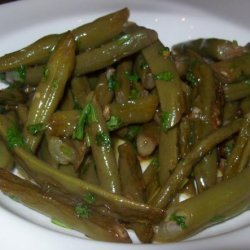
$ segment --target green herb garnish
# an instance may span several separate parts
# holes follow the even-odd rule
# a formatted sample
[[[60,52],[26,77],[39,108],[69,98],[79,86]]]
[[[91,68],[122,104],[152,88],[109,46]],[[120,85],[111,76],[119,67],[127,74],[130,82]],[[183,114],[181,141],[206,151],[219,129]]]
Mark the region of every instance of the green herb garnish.
[[[16,147],[24,147],[25,145],[25,141],[23,136],[21,132],[16,124],[13,124],[12,126],[7,129],[6,135],[7,139],[7,143],[10,149],[12,149]]]
[[[171,221],[177,222],[175,223],[183,229],[186,229],[187,228],[186,221],[186,217],[184,216],[173,214],[172,214],[169,219]]]
[[[39,123],[35,124],[32,124],[27,126],[27,129],[29,133],[33,135],[37,135],[41,133],[41,132],[45,130],[46,127],[44,123]]]
[[[84,201],[89,204],[91,204],[95,203],[96,199],[96,196],[94,194],[90,193],[86,193],[84,196]]]
[[[46,81],[48,79],[49,71],[48,67],[46,66],[44,66],[43,69],[43,76],[45,79]]]
[[[128,130],[127,134],[126,135],[126,139],[130,141],[132,141],[138,134],[140,130],[140,126],[135,125],[131,125]]]
[[[90,210],[88,206],[86,205],[81,204],[77,204],[75,208],[75,211],[78,217],[81,218],[88,218],[90,214]]]
[[[165,71],[163,72],[162,72],[158,74],[153,75],[154,79],[157,80],[169,81],[173,80],[174,76],[174,73],[170,71]]]
[[[70,229],[70,227],[66,225],[62,222],[56,219],[51,219],[51,223],[52,223],[58,226],[63,228]]]
[[[26,78],[26,69],[22,64],[17,70],[18,76],[19,76],[19,80],[22,84],[25,80]]]
[[[112,131],[120,127],[121,123],[121,119],[119,117],[115,116],[111,116],[110,118],[106,123],[109,130],[110,131]]]
[[[112,145],[112,142],[108,133],[102,132],[98,132],[96,135],[96,143],[98,146],[102,146],[106,148],[106,149],[110,149]]]
[[[130,91],[129,96],[129,100],[133,100],[132,101],[137,99],[140,95],[140,93],[138,89],[132,88]]]
[[[174,125],[175,117],[175,112],[162,112],[161,122],[162,128],[163,130],[167,130],[173,126]]]
[[[108,90],[111,91],[115,91],[119,86],[119,84],[114,73],[110,75],[108,79]]]
[[[193,72],[192,71],[188,71],[186,75],[186,79],[190,84],[192,87],[197,86],[198,82],[199,82],[199,78],[195,76]]]
[[[131,82],[138,82],[139,78],[139,76],[138,75],[134,73],[134,74],[127,72],[125,72],[125,75],[127,79]]]
[[[88,103],[88,105],[87,103],[83,109],[82,109],[80,113],[80,117],[77,124],[75,129],[73,133],[73,139],[82,140],[84,137],[84,130],[88,122],[91,121],[89,122],[97,121],[97,118],[95,110],[92,104]]]

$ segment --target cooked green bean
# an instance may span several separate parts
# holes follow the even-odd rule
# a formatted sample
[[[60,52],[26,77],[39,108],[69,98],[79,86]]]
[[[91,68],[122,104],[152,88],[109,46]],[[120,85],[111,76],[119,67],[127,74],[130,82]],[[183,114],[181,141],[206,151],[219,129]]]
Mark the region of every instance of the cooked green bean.
[[[238,214],[243,212],[249,208],[250,200],[250,193],[245,191],[248,190],[250,179],[250,168],[246,168],[241,174],[235,176],[230,179],[220,183],[198,195],[185,201],[169,207],[167,217],[159,225],[155,227],[155,235],[154,240],[162,242],[168,242],[182,240],[207,227],[226,220],[237,215]],[[212,206],[207,206],[208,202],[212,202]]]
[[[57,170],[52,168],[47,164],[36,157],[30,152],[25,149],[25,143],[23,137],[18,132],[11,122],[6,119],[7,118],[0,114],[0,134],[7,144],[12,146],[13,151],[20,164],[35,180],[38,183],[45,189],[50,188],[47,183],[49,183],[53,186],[59,187],[67,193],[69,193],[74,197],[81,199],[85,193],[91,193],[95,195],[103,201],[102,204],[106,202],[111,209],[112,209],[122,217],[124,221],[132,221],[136,222],[138,220],[146,222],[150,220],[154,223],[159,221],[164,214],[164,211],[158,208],[155,208],[149,205],[129,200],[121,196],[113,194],[104,190],[104,189],[87,183],[79,179],[64,175]],[[13,131],[16,136],[17,140],[11,142],[9,136]]]
[[[211,65],[216,74],[216,75],[222,82],[227,83],[231,83],[247,79],[250,77],[250,66],[249,68],[250,62],[250,53],[246,53],[241,56],[235,57],[222,61],[215,63]]]
[[[241,127],[242,123],[242,119],[238,119],[224,127],[219,128],[197,143],[193,148],[187,155],[186,158],[180,161],[166,183],[157,194],[150,202],[150,204],[154,204],[157,207],[163,208],[167,206],[173,197],[176,193],[181,187],[186,178],[188,177],[191,172],[193,166],[205,155],[215,146],[219,143],[223,141],[234,133],[238,132]]]
[[[14,88],[10,87],[8,88],[7,88],[0,90],[0,104],[9,105],[15,105],[19,103],[25,103],[27,100],[27,95],[21,89],[17,88]]]
[[[115,242],[131,242],[130,238],[123,227],[117,223],[107,218],[106,219],[91,213],[85,216],[76,210],[76,208],[69,206],[54,198],[44,193],[35,185],[31,183],[0,169],[0,189],[7,194],[16,198],[20,202],[31,208],[40,212],[48,216],[53,220],[57,220],[64,224],[67,228],[72,228],[94,239]]]
[[[238,166],[241,159],[241,156],[244,150],[244,149],[250,140],[250,117],[248,117],[245,119],[240,132],[233,149],[227,160],[223,178],[226,179],[230,178],[235,175],[242,170]]]
[[[224,92],[226,101],[234,101],[242,99],[250,96],[250,80],[246,80],[241,82],[232,84],[228,84],[224,86]]]
[[[14,166],[14,160],[12,154],[10,153],[3,140],[0,139],[0,156],[1,154],[0,168],[3,168],[8,170],[12,170],[12,169]]]
[[[176,164],[178,159],[178,150],[177,146],[178,140],[178,132],[175,126],[180,120],[185,108],[184,103],[184,97],[180,79],[178,75],[176,70],[175,65],[169,53],[168,49],[163,46],[160,41],[155,42],[155,43],[143,50],[143,54],[156,80],[156,86],[159,97],[160,105],[161,105],[162,117],[160,141],[159,150],[159,159],[160,165],[159,172],[160,182],[162,186],[168,178],[170,172]]]
[[[174,53],[183,54],[185,54],[187,50],[192,50],[204,57],[210,58],[217,61],[224,60],[237,56],[239,56],[248,51],[249,50],[245,47],[239,46],[236,41],[231,41],[220,39],[213,38],[210,38],[206,39],[199,39],[193,40],[186,42],[180,43],[174,46],[173,47],[172,49]]]
[[[28,131],[29,126],[35,126],[38,124],[46,124],[48,121],[51,115],[56,109],[63,95],[64,89],[68,79],[73,71],[74,63],[75,45],[74,38],[71,33],[66,33],[59,41],[49,60],[48,65],[48,74],[40,83],[35,92],[32,103],[29,110],[28,117],[25,127],[24,132],[25,139],[27,144],[31,149],[33,151],[35,151],[41,139],[42,131],[36,135],[34,135]]]
[[[96,168],[101,187],[108,191],[112,193],[121,194],[121,186],[114,152],[112,142],[110,137],[109,132],[103,117],[101,108],[94,95],[90,101],[90,105],[92,105],[90,113],[90,117],[88,121],[87,132],[90,141],[90,145],[92,150],[93,157],[96,163]]]
[[[72,30],[73,35],[76,42],[77,50],[82,51],[87,50],[85,49],[96,47],[110,40],[122,32],[123,26],[126,22],[129,16],[129,12],[126,8],[121,10],[107,15],[97,19],[91,23],[86,24]],[[5,56],[0,57],[0,72],[4,72],[28,65],[42,64],[47,62],[49,58],[51,51],[53,51],[57,43],[64,34],[57,35],[59,34],[54,34],[46,36],[40,39],[28,46],[18,51],[4,55]],[[23,69],[25,73],[25,68],[23,68]]]
[[[123,35],[117,39],[111,42],[106,44],[99,48],[91,50],[81,54],[77,55],[76,60],[76,64],[74,74],[77,76],[104,68],[113,64],[119,60],[130,55],[135,53],[153,42],[157,39],[157,34],[155,31],[151,30],[141,27],[132,32]]]
[[[156,108],[158,105],[158,96],[155,94],[150,94],[150,95],[143,97],[138,98],[133,101],[130,101],[126,103],[121,104],[117,103],[113,103],[109,105],[110,112],[110,116],[114,116],[119,118],[121,122],[121,124],[125,125],[138,123],[142,123],[149,122],[153,117],[155,113]]]
[[[241,99],[240,108],[245,116],[247,114],[250,113],[250,97],[246,98],[242,100]]]
[[[114,85],[115,97],[117,103],[125,103],[129,101],[130,92],[131,86],[129,78],[130,77],[132,76],[132,62],[129,60],[124,60],[124,61],[120,63],[117,67],[116,73],[115,76],[115,78],[117,78],[112,80],[117,81],[115,87]]]

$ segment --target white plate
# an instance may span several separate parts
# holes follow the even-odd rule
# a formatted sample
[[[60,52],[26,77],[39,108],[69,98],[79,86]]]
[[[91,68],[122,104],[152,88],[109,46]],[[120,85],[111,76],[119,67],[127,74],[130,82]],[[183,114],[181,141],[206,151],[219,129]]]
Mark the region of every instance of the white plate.
[[[241,45],[250,41],[249,20],[250,1],[246,0],[168,0],[136,0],[67,0],[24,0],[8,4],[0,5],[0,55],[20,48],[24,46],[45,34],[56,32],[61,32],[92,20],[100,16],[126,6],[132,11],[130,19],[140,24],[157,30],[162,41],[168,46],[178,42],[201,37],[217,37],[238,40]],[[135,244],[131,245],[113,244],[100,242],[84,239],[81,234],[66,230],[51,224],[49,219],[13,201],[1,194],[0,199],[0,250],[24,250],[77,250],[81,249],[92,250],[138,249],[172,250],[225,249],[250,249],[250,212],[245,213],[227,222],[208,229],[186,241],[174,244],[150,245]]]

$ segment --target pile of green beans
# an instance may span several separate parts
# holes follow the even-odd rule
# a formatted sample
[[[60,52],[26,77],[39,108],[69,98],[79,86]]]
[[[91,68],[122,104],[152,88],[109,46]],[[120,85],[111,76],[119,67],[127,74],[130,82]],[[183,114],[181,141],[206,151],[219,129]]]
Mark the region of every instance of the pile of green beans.
[[[133,243],[127,230],[133,230],[142,243],[180,241],[208,227],[226,220],[247,210],[250,206],[250,55],[249,46],[240,46],[234,41],[212,38],[202,38],[177,44],[170,49],[163,44],[155,31],[128,21],[129,10],[125,8],[61,34],[50,34],[19,50],[0,57],[0,68],[1,80],[9,86],[0,91],[0,189],[3,193],[51,218],[52,222],[80,232],[91,239],[110,242]]]

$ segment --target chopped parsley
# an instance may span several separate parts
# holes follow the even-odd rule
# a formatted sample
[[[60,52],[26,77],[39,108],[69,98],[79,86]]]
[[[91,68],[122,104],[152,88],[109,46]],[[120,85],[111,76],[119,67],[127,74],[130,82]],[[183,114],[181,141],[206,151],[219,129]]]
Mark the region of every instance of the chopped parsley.
[[[58,220],[53,218],[52,220],[51,218],[51,223],[52,223],[58,226],[63,228],[70,229],[70,227],[66,225],[62,222]]]
[[[120,127],[121,123],[121,119],[119,117],[115,116],[111,116],[110,118],[106,123],[109,130],[110,131],[112,131]]]
[[[12,126],[7,129],[6,135],[7,143],[10,149],[12,149],[16,147],[24,147],[25,145],[25,141],[23,136],[21,132],[16,124],[13,124]]]
[[[165,48],[160,49],[159,54],[163,56],[165,58],[169,57],[170,55],[170,49],[167,47],[163,47]]]
[[[108,79],[108,90],[111,91],[115,91],[119,86],[119,84],[114,73],[110,75]]]
[[[47,66],[44,66],[43,71],[43,76],[46,80],[47,78],[48,80],[49,70]]]
[[[84,201],[89,204],[91,204],[95,203],[96,199],[96,196],[93,194],[89,192],[90,193],[86,193],[84,196]]]
[[[134,101],[132,100],[136,100],[140,95],[140,93],[138,89],[132,88],[130,91],[129,96],[129,100]]]
[[[44,123],[39,123],[35,124],[32,124],[27,126],[27,129],[29,133],[33,135],[36,135],[40,134],[43,130],[45,130],[46,127]]]
[[[5,73],[0,73],[0,81],[4,81],[5,79]]]
[[[171,128],[174,124],[175,118],[175,112],[162,112],[161,123],[162,128],[163,130],[167,130]]]
[[[139,76],[138,75],[134,73],[134,74],[127,72],[125,72],[125,75],[127,79],[131,82],[138,82],[139,78]]]
[[[145,62],[144,62],[140,64],[140,68],[145,70],[145,69],[149,68],[149,65]]]
[[[85,134],[84,131],[85,128],[88,122],[91,121],[89,122],[97,121],[97,119],[95,109],[92,104],[88,103],[88,105],[87,103],[83,109],[82,109],[80,113],[80,117],[77,124],[75,129],[73,133],[73,139],[81,140],[83,139]]]
[[[22,84],[25,80],[26,78],[26,69],[22,64],[17,70],[18,76],[19,76],[19,80]]]
[[[127,131],[126,139],[130,141],[131,141],[136,137],[140,130],[140,126],[135,125],[131,125],[129,128],[128,133]]]
[[[58,86],[59,81],[55,79],[52,81],[52,85],[50,85],[54,88],[57,88]]]
[[[80,218],[88,218],[90,214],[90,210],[88,206],[86,205],[81,204],[77,204],[75,207],[75,211],[77,216]]]
[[[186,229],[187,228],[186,221],[186,217],[184,216],[173,214],[172,214],[169,219],[171,221],[173,221],[179,226],[183,229]]]
[[[174,76],[174,73],[170,71],[166,71],[153,75],[154,79],[157,80],[169,81],[173,80]]]
[[[102,132],[98,132],[96,135],[96,139],[95,137],[96,141],[95,139],[97,145],[100,146],[102,146],[106,148],[106,149],[110,149],[112,145],[112,142],[108,133]]]
[[[192,71],[188,71],[186,75],[186,79],[190,84],[192,87],[197,86],[198,82],[199,82],[199,78],[195,76],[193,72]]]
[[[150,165],[152,165],[157,168],[159,167],[159,158],[157,157],[153,157],[151,161]]]

